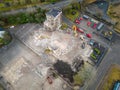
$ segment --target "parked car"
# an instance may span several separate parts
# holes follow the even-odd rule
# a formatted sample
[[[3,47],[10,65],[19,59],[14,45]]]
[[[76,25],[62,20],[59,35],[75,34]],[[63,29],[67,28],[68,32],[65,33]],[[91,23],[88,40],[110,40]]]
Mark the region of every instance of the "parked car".
[[[89,33],[85,35],[89,38],[92,38],[92,34]]]
[[[80,22],[77,18],[75,21],[75,23],[80,24]]]
[[[90,26],[91,24],[91,22],[89,20],[87,23],[87,26]]]
[[[84,19],[82,18],[81,16],[79,19],[80,21]]]
[[[84,32],[82,29],[78,28],[77,27],[77,31],[81,33],[85,33]]]
[[[89,45],[93,46],[95,41],[91,39],[89,43]]]
[[[85,19],[89,19],[89,16],[85,15],[83,15],[84,20]]]
[[[95,29],[97,26],[97,24],[95,22],[92,28]]]
[[[81,46],[83,50],[84,48],[85,50],[85,42],[83,42]]]
[[[99,36],[99,33],[95,32],[91,32],[94,34],[98,36]]]
[[[97,28],[98,32],[99,31],[103,28],[104,24],[103,23],[99,23],[98,27]]]

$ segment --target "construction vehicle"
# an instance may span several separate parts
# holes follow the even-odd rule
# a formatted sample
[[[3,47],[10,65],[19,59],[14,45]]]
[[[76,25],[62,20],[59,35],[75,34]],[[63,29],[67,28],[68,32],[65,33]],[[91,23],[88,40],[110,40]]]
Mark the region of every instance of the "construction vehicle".
[[[78,35],[76,29],[77,31],[77,26],[73,25],[72,29],[74,30],[74,36],[77,37]]]

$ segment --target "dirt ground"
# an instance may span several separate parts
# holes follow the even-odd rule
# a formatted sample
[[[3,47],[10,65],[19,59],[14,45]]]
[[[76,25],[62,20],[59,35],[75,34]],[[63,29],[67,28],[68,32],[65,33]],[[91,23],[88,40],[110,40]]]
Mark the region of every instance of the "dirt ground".
[[[3,65],[5,65],[2,69],[1,74],[6,80],[6,81],[10,82],[14,90],[42,90],[43,83],[44,85],[44,90],[48,90],[48,88],[47,89],[46,84],[48,87],[48,84],[49,83],[45,82],[47,76],[46,74],[47,72],[48,67],[52,64],[58,59],[63,60],[68,63],[71,64],[73,59],[76,55],[81,55],[85,56],[84,60],[88,60],[88,52],[91,51],[91,47],[86,43],[86,48],[82,50],[81,43],[83,43],[83,41],[78,37],[73,37],[72,31],[71,34],[65,33],[58,31],[52,32],[48,32],[44,30],[39,29],[38,25],[34,25],[30,27],[29,25],[26,25],[25,30],[21,31],[22,30],[16,32],[16,36],[25,44],[20,43],[17,39],[13,45],[5,53],[1,54],[2,57],[0,58]],[[64,82],[58,79],[56,79],[54,84],[49,86],[49,89],[50,90],[62,90],[62,85],[63,87]],[[47,49],[45,48],[48,48],[54,51],[49,54],[45,54],[44,51]],[[70,90],[69,87],[64,90]],[[31,48],[32,50],[28,49]],[[34,52],[32,51],[33,49],[34,51]]]

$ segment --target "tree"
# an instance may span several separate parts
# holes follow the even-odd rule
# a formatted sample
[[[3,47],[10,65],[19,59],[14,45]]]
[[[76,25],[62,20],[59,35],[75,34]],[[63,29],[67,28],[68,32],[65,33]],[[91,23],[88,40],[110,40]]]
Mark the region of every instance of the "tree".
[[[5,32],[3,36],[4,38],[3,37],[4,45],[5,45],[9,44],[11,40],[11,37],[8,32]]]
[[[20,5],[23,5],[27,2],[25,0],[21,0],[19,1]]]
[[[40,0],[41,2],[45,2],[45,0]]]
[[[80,3],[79,1],[80,7],[81,12],[85,10],[85,8],[88,4],[89,0],[82,0]]]
[[[82,85],[84,81],[83,80],[79,74],[76,74],[74,77],[74,84],[77,85]]]
[[[5,24],[1,19],[0,22],[0,27],[4,26]]]
[[[56,70],[57,70],[59,74],[63,76],[65,78],[67,78],[71,81],[69,82],[73,82],[73,74],[74,74],[69,64],[65,62],[61,61],[63,60],[59,60],[53,65],[55,69]]]
[[[31,0],[25,0],[29,5],[31,2]]]
[[[8,23],[11,24],[17,23],[16,22],[16,17],[15,17],[12,15],[11,14],[8,18]]]

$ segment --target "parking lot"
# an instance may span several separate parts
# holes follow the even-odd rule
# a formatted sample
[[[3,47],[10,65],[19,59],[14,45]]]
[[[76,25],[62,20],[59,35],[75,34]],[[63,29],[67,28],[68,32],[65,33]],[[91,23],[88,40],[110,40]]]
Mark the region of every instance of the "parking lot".
[[[92,34],[92,39],[94,39],[99,42],[103,42],[102,43],[107,45],[108,44],[109,45],[111,40],[106,39],[104,36],[102,36],[101,32],[104,31],[108,30],[109,31],[110,31],[114,34],[110,28],[106,25],[105,24],[99,29],[101,30],[98,30],[98,26],[99,26],[101,22],[98,21],[88,16],[87,20],[85,17],[84,19],[82,15],[81,17],[80,17],[77,19],[76,20],[79,20],[79,23],[76,23],[76,21],[75,22],[79,28],[81,28],[85,33],[89,33]],[[79,19],[82,18],[82,20]]]
[[[86,15],[85,16],[87,17],[84,17],[84,15],[76,19],[74,23],[76,24],[77,28],[78,28],[84,32],[85,33],[82,33],[78,31],[78,33],[84,34],[88,40],[88,41],[92,39],[93,40],[97,43],[101,45],[101,47],[106,48],[103,50],[105,50],[104,52],[107,52],[108,49],[111,49],[111,46],[110,46],[112,42],[115,42],[115,33],[106,25],[105,24],[98,21]],[[106,53],[102,53],[104,54],[100,56],[102,57],[98,59],[100,59],[101,60],[97,60],[97,65],[100,64],[101,61],[105,54]],[[92,37],[88,37],[87,34],[90,34],[91,36]],[[100,25],[101,23],[101,27]]]

